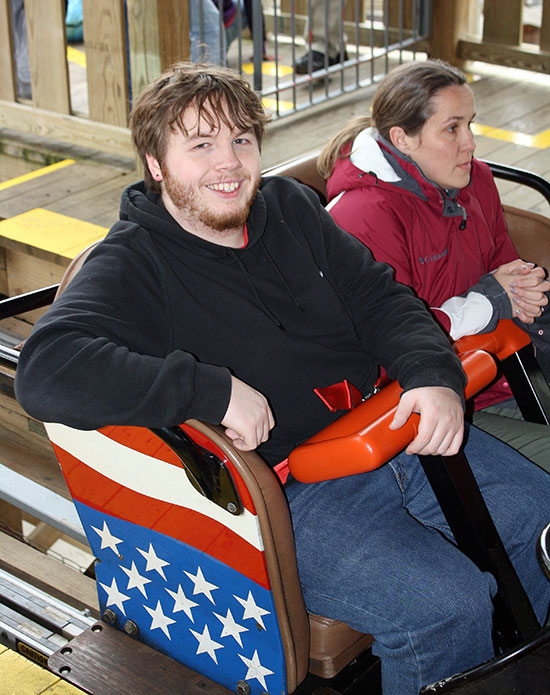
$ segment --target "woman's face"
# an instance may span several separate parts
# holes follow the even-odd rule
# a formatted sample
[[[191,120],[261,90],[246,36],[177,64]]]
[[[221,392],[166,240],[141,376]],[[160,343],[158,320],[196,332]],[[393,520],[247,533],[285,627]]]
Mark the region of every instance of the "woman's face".
[[[416,163],[426,177],[444,189],[461,188],[467,186],[470,180],[471,162],[475,147],[474,139],[470,127],[475,114],[474,98],[471,89],[466,85],[454,85],[442,89],[431,99],[435,111],[426,121],[419,134],[412,136],[403,135],[403,142],[396,146]]]

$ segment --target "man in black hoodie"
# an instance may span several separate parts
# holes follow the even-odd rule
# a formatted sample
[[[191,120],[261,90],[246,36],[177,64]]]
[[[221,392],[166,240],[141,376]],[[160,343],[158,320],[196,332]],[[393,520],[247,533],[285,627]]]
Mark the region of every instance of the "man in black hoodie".
[[[375,472],[310,486],[292,480],[285,486],[293,518],[299,567],[306,604],[311,611],[337,618],[376,636],[376,650],[383,662],[384,693],[415,694],[422,685],[476,664],[492,656],[491,618],[494,578],[482,573],[447,540],[451,536],[415,454],[454,454],[462,443],[464,374],[447,340],[409,289],[393,281],[390,267],[374,262],[366,247],[336,226],[313,192],[291,180],[278,177],[260,179],[260,146],[266,119],[261,103],[244,79],[224,68],[179,63],[148,86],[136,101],[131,122],[134,143],[144,163],[145,179],[123,192],[119,221],[91,254],[67,290],[38,323],[21,353],[16,382],[17,397],[33,417],[92,430],[105,425],[172,426],[191,418],[222,424],[238,449],[256,449],[272,467],[286,458],[293,448],[342,414],[329,411],[313,390],[348,380],[366,397],[372,392],[380,364],[405,389],[391,427],[400,428],[413,411],[421,414],[418,435],[401,454]],[[548,518],[549,478],[505,446],[472,428],[466,446],[469,461],[488,496],[495,521],[516,565],[541,618],[547,609],[550,593],[533,553],[524,553]],[[507,471],[520,481],[513,491],[507,484]]]

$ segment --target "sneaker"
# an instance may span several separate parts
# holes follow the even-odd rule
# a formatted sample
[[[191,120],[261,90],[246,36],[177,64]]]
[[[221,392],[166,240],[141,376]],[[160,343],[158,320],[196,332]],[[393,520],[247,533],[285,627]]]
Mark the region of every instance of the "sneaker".
[[[325,54],[314,50],[313,51],[308,52],[296,61],[295,66],[295,72],[298,74],[308,74],[310,71],[310,56],[311,58],[311,73],[325,68]],[[328,66],[331,66],[348,59],[347,51],[344,51],[343,58],[339,52],[336,56],[328,58]]]

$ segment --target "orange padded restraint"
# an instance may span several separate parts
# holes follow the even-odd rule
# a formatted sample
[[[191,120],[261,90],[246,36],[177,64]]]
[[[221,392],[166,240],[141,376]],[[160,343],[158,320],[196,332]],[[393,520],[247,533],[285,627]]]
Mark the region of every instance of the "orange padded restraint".
[[[389,430],[389,425],[393,419],[402,390],[395,381],[299,446],[290,454],[288,462],[291,474],[300,482],[311,483],[369,471],[381,466],[409,444],[416,435],[420,417],[416,414],[412,415],[404,426],[398,430]],[[466,399],[470,398],[491,382],[497,374],[496,364],[491,354],[502,360],[530,343],[529,336],[511,321],[505,320],[500,322],[496,330],[491,333],[465,337],[454,344],[467,377],[465,392]]]

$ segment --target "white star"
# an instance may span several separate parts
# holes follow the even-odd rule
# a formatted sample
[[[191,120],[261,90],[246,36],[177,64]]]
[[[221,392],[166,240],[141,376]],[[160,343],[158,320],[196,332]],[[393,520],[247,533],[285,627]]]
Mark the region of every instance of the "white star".
[[[229,608],[226,617],[213,613],[220,621],[223,625],[223,629],[220,637],[232,636],[242,648],[242,641],[240,635],[241,632],[248,631],[248,628],[238,625],[235,621]]]
[[[265,630],[265,626],[263,622],[262,616],[270,614],[270,612],[260,607],[256,604],[251,592],[250,590],[246,600],[234,595],[234,598],[244,607],[243,620],[250,618],[255,619],[260,626]]]
[[[196,576],[186,571],[185,570],[185,574],[193,581],[194,585],[193,595],[203,594],[215,605],[214,599],[212,598],[211,591],[219,588],[219,587],[205,580],[200,567],[198,567]]]
[[[115,578],[113,578],[112,582],[110,587],[100,582],[99,583],[102,588],[106,591],[107,595],[107,599],[106,606],[116,605],[125,616],[125,610],[123,605],[124,601],[128,600],[131,598],[125,595],[119,591]]]
[[[153,547],[151,543],[149,545],[149,550],[145,551],[139,548],[136,548],[140,553],[147,561],[146,567],[146,571],[156,570],[165,581],[166,579],[164,572],[163,567],[169,565],[170,563],[161,559],[157,556]]]
[[[129,579],[128,582],[127,589],[138,588],[144,597],[147,598],[147,595],[145,590],[144,585],[151,582],[151,580],[139,574],[136,566],[133,560],[130,569],[121,566],[121,570],[126,573]]]
[[[101,530],[96,527],[92,526],[91,528],[100,536],[101,540],[101,544],[100,549],[111,548],[116,555],[119,555],[117,548],[118,544],[123,542],[123,540],[118,538],[111,534],[106,522],[104,520],[103,527]]]
[[[144,605],[145,610],[149,613],[152,618],[152,622],[150,627],[150,631],[154,629],[159,628],[164,632],[169,639],[171,639],[168,629],[168,625],[176,622],[176,621],[164,615],[160,601],[157,601],[157,605],[155,609],[152,609]]]
[[[259,660],[257,650],[255,650],[252,659],[249,659],[239,654],[239,656],[248,668],[248,670],[244,680],[247,680],[251,678],[258,680],[264,689],[267,690],[265,676],[274,674],[274,672],[262,666]]]
[[[218,664],[215,650],[224,647],[220,644],[211,639],[207,624],[205,626],[202,634],[190,629],[190,631],[198,641],[198,645],[196,654],[208,653],[215,663]]]
[[[176,593],[166,588],[165,590],[171,595],[175,602],[174,604],[173,613],[181,611],[184,611],[193,623],[194,619],[190,608],[200,605],[187,598],[181,586],[182,585],[178,585],[178,589]]]

